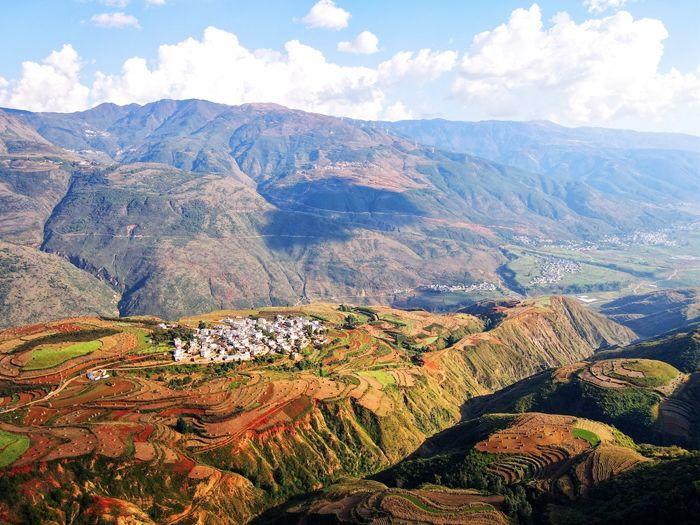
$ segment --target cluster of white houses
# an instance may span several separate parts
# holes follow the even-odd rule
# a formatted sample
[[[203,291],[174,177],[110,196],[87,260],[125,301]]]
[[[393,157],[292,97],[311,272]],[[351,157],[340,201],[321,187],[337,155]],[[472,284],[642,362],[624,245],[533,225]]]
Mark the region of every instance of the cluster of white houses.
[[[301,359],[300,350],[312,344],[317,346],[326,342],[325,336],[326,328],[320,321],[299,317],[286,317],[279,315],[273,320],[245,318],[224,318],[214,327],[197,329],[189,341],[174,339],[175,349],[172,354],[175,361],[190,360],[198,358],[217,361],[246,361],[258,356],[262,356],[272,353],[285,353]]]

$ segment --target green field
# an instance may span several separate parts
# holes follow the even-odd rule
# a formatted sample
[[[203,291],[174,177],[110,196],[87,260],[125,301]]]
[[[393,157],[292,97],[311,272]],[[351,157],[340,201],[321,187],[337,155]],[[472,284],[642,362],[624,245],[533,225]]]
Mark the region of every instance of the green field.
[[[507,247],[514,258],[507,265],[507,269],[513,273],[514,284],[531,294],[555,293],[573,294],[594,293],[600,299],[610,299],[622,295],[662,288],[694,287],[700,285],[700,259],[697,255],[700,248],[700,231],[678,231],[669,235],[677,245],[652,245],[602,246],[598,249],[582,250],[553,245],[533,247],[511,245]],[[554,257],[575,261],[581,265],[581,272],[564,274],[558,283],[530,285],[531,279],[540,275],[539,258]]]
[[[21,435],[13,434],[0,430],[0,468],[4,467],[11,464],[29,448],[30,442],[28,437]]]
[[[47,369],[54,367],[74,358],[89,354],[101,347],[102,343],[100,340],[82,342],[61,348],[40,347],[32,351],[30,362],[23,369],[27,371]]]
[[[359,375],[367,377],[371,377],[375,379],[384,387],[392,385],[395,385],[395,380],[393,376],[389,373],[381,370],[366,370],[364,371],[358,372]]]
[[[579,428],[573,428],[572,431],[574,437],[583,439],[589,442],[589,444],[593,447],[597,446],[601,441],[599,437],[593,432],[585,429]]]
[[[640,387],[658,387],[666,385],[678,376],[680,372],[672,366],[661,361],[642,359],[625,361],[624,368],[635,371],[642,372],[645,377],[636,377],[625,375],[612,374],[612,375]]]

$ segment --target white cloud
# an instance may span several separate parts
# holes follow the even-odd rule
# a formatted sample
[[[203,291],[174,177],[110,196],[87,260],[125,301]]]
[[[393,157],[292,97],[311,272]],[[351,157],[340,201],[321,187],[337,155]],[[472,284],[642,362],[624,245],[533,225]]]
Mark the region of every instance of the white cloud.
[[[310,28],[322,28],[338,30],[347,27],[350,16],[349,12],[339,7],[331,0],[319,0],[300,21]]]
[[[377,86],[377,71],[366,67],[345,67],[328,61],[320,51],[294,40],[287,42],[283,53],[267,50],[250,50],[241,45],[236,35],[210,26],[200,41],[191,37],[175,45],[163,45],[159,48],[157,61],[151,67],[145,58],[135,57],[124,62],[121,74],[115,75],[98,74],[92,88],[94,102],[109,101],[117,103],[144,103],[164,98],[200,98],[228,104],[239,104],[249,102],[273,102],[296,108],[330,114],[364,118],[377,118],[383,107],[384,94]]]
[[[674,68],[665,74],[658,70],[663,51],[663,43],[668,34],[662,22],[654,19],[635,19],[624,10],[605,18],[587,20],[577,25],[566,13],[558,13],[547,28],[543,23],[539,7],[535,4],[529,9],[516,9],[506,23],[475,36],[469,52],[462,59],[460,77],[453,83],[453,92],[471,106],[478,104],[488,116],[514,118],[546,118],[567,123],[606,122],[613,119],[644,115],[659,116],[679,103],[687,103],[700,100],[700,77],[696,74],[682,74]]]
[[[40,63],[30,61],[26,61],[22,64],[21,77],[17,82],[0,81],[0,105],[13,107],[35,111],[74,111],[85,109],[89,103],[89,88],[80,83],[79,76],[81,65],[80,57],[71,45],[67,44],[58,51],[54,51]]]
[[[137,18],[132,15],[129,15],[122,12],[113,12],[109,13],[104,13],[93,15],[90,20],[93,25],[106,28],[126,28],[130,27],[139,29],[141,27]]]
[[[583,3],[589,12],[597,13],[601,13],[610,10],[618,10],[623,8],[626,3],[631,0],[584,0]]]
[[[338,44],[337,49],[338,51],[355,54],[373,54],[379,51],[378,45],[379,41],[376,35],[375,35],[369,31],[361,31],[353,41],[343,41]]]
[[[106,6],[110,7],[121,8],[125,8],[130,2],[130,0],[101,0],[100,4],[101,3]]]
[[[458,53],[454,51],[433,51],[429,49],[422,49],[416,53],[411,51],[402,51],[397,53],[389,60],[381,63],[378,68],[381,81],[386,84],[395,83],[406,77],[422,82],[434,80],[444,73],[453,69],[457,63]]]
[[[321,51],[295,40],[286,43],[283,50],[249,49],[242,45],[235,34],[209,26],[200,39],[190,37],[173,45],[160,45],[155,60],[137,56],[125,60],[119,73],[97,72],[90,86],[82,84],[80,79],[81,59],[70,45],[52,54],[41,64],[30,62],[24,64],[19,80],[0,82],[0,105],[33,110],[56,111],[76,111],[107,101],[119,104],[152,102],[164,98],[181,99],[196,98],[234,105],[253,102],[271,102],[294,108],[326,114],[364,119],[399,119],[412,117],[402,102],[387,103],[388,95],[402,88],[402,78],[411,84],[427,81],[454,67],[457,57],[456,51],[425,51],[399,53],[376,68],[342,65],[329,61]]]
[[[153,6],[162,6],[166,4],[166,0],[146,0],[146,4]]]
[[[386,108],[382,115],[382,120],[395,121],[412,119],[413,117],[412,113],[408,109],[401,101],[397,101],[397,102],[391,105]]]

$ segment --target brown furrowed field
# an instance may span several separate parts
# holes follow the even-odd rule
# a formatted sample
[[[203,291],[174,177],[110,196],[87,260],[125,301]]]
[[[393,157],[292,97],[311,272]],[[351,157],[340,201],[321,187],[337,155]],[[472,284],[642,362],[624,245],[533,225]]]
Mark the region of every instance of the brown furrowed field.
[[[611,427],[594,421],[568,416],[534,413],[527,413],[515,416],[507,428],[494,432],[474,446],[475,450],[495,455],[495,459],[486,467],[490,472],[503,478],[504,482],[511,484],[530,479],[570,487],[572,476],[576,478],[579,492],[584,492],[590,487],[632,467],[646,459],[634,450],[626,446],[627,442],[618,443],[619,437]]]
[[[373,322],[350,330],[339,327],[346,314],[331,304],[290,309],[268,308],[253,311],[219,312],[182,320],[183,326],[195,326],[201,321],[214,322],[228,315],[252,315],[272,318],[279,314],[312,316],[328,325],[328,342],[323,348],[311,348],[300,371],[288,357],[280,356],[254,363],[244,363],[222,373],[215,363],[176,364],[161,352],[149,352],[148,334],[153,330],[154,321],[146,319],[127,322],[85,317],[0,331],[0,383],[8,386],[0,395],[0,429],[21,433],[30,437],[30,448],[16,461],[16,465],[94,454],[106,457],[132,457],[142,461],[163,461],[179,455],[177,449],[189,454],[212,451],[275,428],[287,428],[306,420],[318,402],[350,400],[382,417],[394,410],[393,397],[400,390],[413,388],[424,373],[397,343],[398,336],[413,341],[437,340],[439,335],[458,328],[474,330],[480,321],[465,315],[446,317],[420,312],[400,312],[377,307]],[[111,377],[97,381],[87,379],[87,371],[105,368]],[[188,430],[185,434],[173,430],[179,418],[186,422]],[[187,389],[172,385],[188,377]],[[66,352],[74,348],[85,349],[73,356]],[[41,366],[27,366],[41,356]],[[356,313],[367,321],[368,314]]]
[[[290,515],[290,522],[309,523],[325,522],[352,523],[419,523],[439,525],[456,525],[465,523],[482,525],[505,524],[510,522],[500,509],[504,497],[484,495],[472,490],[458,490],[435,486],[412,490],[392,489],[377,482],[359,481],[344,482],[330,487],[309,506],[292,507],[288,511]],[[296,521],[303,517],[303,521]]]

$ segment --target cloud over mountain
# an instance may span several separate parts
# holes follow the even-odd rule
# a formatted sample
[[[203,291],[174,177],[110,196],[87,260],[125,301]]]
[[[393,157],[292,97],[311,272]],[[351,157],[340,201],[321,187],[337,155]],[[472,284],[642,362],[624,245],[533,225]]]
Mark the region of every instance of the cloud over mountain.
[[[0,78],[0,103],[7,106],[30,109],[37,111],[49,111],[54,110],[73,111],[86,108],[90,103],[90,89],[81,83],[79,78],[81,66],[81,60],[75,49],[69,44],[65,44],[60,50],[51,52],[41,63],[26,61],[22,63],[21,74],[19,81],[11,83]]]
[[[342,59],[331,58],[320,49],[293,38],[277,49],[247,47],[235,33],[210,26],[201,35],[158,46],[157,56],[137,55],[123,61],[120,71],[99,71],[88,76],[82,69],[93,57],[82,59],[70,43],[41,61],[25,61],[17,78],[0,80],[0,105],[38,111],[71,111],[90,107],[102,102],[145,103],[164,98],[197,98],[230,104],[250,102],[273,102],[308,111],[366,119],[396,119],[411,115],[474,119],[546,119],[569,125],[585,124],[622,126],[643,129],[658,128],[660,122],[674,123],[667,128],[696,132],[700,114],[700,71],[661,68],[668,31],[661,20],[635,17],[622,9],[609,16],[594,17],[578,22],[563,12],[546,21],[537,3],[527,9],[515,9],[506,22],[476,35],[466,51],[427,48],[393,50],[378,63],[345,65]],[[330,1],[322,0],[304,18],[304,23],[314,27],[339,28],[348,21],[351,14]],[[364,30],[354,38],[337,43],[337,50],[362,56],[379,53],[378,36]],[[106,27],[135,27],[139,21],[127,19],[99,20]]]
[[[483,104],[491,115],[513,118],[545,118],[577,122],[601,122],[630,114],[654,116],[660,114],[681,102],[700,102],[700,78],[697,73],[683,74],[674,68],[665,73],[659,69],[668,32],[661,21],[653,19],[635,19],[625,10],[601,19],[590,19],[578,24],[565,13],[558,13],[547,27],[543,21],[540,8],[534,3],[529,9],[516,9],[507,22],[475,36],[470,49],[461,60],[460,76],[453,85],[453,92],[469,104]]]

